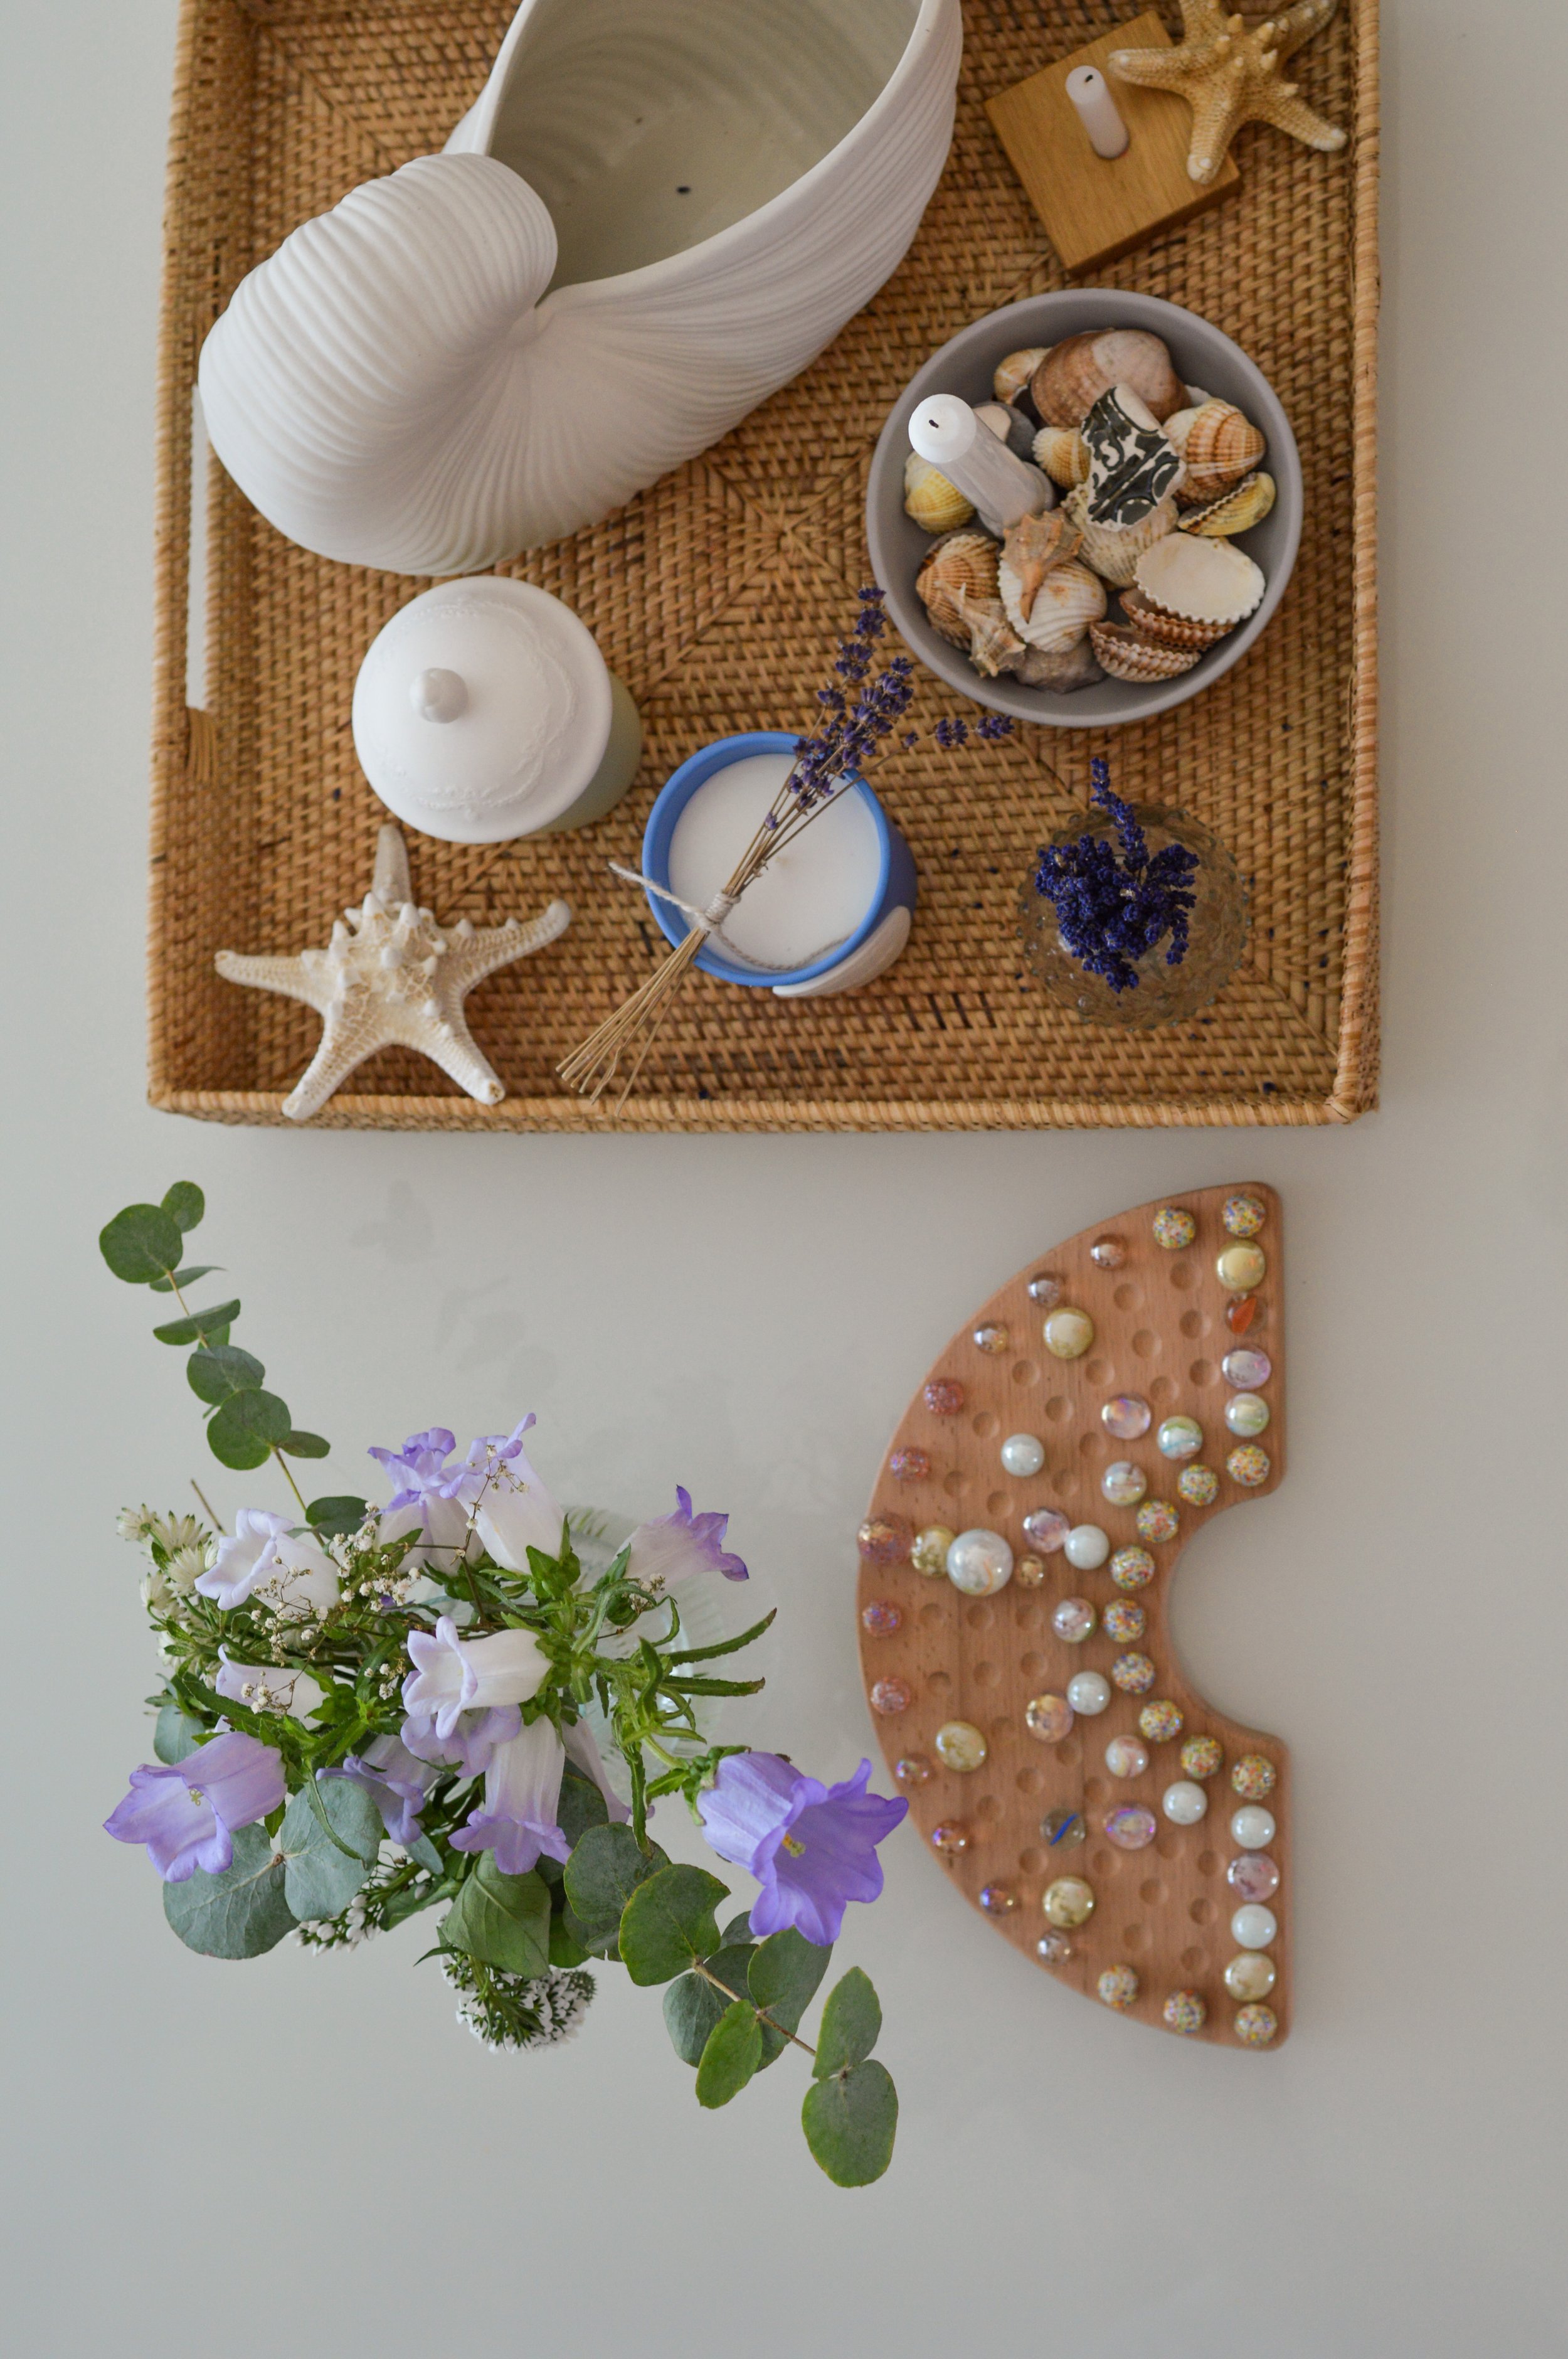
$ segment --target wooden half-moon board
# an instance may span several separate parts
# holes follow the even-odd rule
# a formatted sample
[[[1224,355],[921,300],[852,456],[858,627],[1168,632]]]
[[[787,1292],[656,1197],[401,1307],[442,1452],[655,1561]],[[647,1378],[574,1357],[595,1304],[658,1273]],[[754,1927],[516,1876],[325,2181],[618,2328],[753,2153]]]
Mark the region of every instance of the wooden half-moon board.
[[[1184,1679],[1171,1639],[1166,1599],[1182,1550],[1213,1516],[1266,1496],[1284,1473],[1281,1220],[1274,1191],[1249,1183],[1191,1192],[1103,1221],[1032,1262],[950,1340],[899,1425],[860,1532],[860,1658],[872,1714],[890,1765],[934,1860],[1004,1938],[1068,1986],[1153,2027],[1241,2048],[1276,2047],[1290,2028],[1288,1756],[1280,1741],[1222,1716]]]

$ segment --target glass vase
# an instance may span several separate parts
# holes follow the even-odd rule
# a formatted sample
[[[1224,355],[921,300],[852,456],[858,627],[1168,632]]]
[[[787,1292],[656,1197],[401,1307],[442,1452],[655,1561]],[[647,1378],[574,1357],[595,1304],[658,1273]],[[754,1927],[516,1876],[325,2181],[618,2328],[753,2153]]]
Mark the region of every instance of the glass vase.
[[[1240,961],[1248,932],[1248,893],[1231,854],[1212,832],[1181,810],[1143,802],[1131,807],[1152,855],[1169,843],[1179,843],[1195,854],[1200,864],[1192,881],[1195,895],[1186,954],[1177,965],[1167,964],[1168,935],[1136,963],[1137,984],[1117,993],[1103,977],[1088,973],[1060,939],[1054,903],[1035,888],[1035,862],[1021,893],[1020,932],[1026,973],[1049,999],[1089,1023],[1126,1029],[1150,1029],[1187,1019],[1211,1002]],[[1113,815],[1097,806],[1052,835],[1050,843],[1060,848],[1091,836],[1117,840]]]

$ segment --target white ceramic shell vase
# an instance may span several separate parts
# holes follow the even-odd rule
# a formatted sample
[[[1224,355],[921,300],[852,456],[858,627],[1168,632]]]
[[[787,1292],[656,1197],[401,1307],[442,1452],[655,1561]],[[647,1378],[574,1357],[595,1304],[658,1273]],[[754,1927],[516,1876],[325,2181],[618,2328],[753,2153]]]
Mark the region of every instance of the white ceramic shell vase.
[[[523,0],[483,93],[442,155],[418,158],[303,225],[243,282],[204,343],[199,375],[207,430],[224,466],[255,506],[287,538],[323,557],[393,571],[448,575],[477,571],[590,524],[712,441],[811,360],[887,278],[907,247],[947,154],[961,43],[959,0]]]

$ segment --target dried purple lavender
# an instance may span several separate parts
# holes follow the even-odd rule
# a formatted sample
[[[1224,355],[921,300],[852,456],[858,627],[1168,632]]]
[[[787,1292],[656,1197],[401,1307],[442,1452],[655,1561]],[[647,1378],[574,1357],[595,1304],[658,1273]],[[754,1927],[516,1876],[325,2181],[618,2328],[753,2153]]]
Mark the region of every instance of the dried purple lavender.
[[[1137,963],[1170,934],[1165,963],[1176,966],[1186,955],[1198,858],[1184,846],[1173,842],[1152,855],[1133,810],[1110,790],[1108,763],[1097,756],[1090,763],[1092,796],[1114,821],[1119,843],[1114,846],[1102,836],[1083,836],[1065,845],[1042,849],[1035,889],[1053,902],[1063,943],[1088,973],[1100,975],[1115,994],[1138,986]]]

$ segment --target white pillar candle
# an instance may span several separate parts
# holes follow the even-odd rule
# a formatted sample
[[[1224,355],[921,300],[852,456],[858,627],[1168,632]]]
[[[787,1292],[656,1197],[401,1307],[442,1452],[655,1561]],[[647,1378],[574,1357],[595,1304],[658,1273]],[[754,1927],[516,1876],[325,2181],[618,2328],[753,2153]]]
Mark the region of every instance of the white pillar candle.
[[[1043,513],[1054,499],[1050,483],[1039,469],[1018,458],[978,421],[975,410],[957,395],[932,395],[916,403],[909,422],[909,440],[917,453],[934,466],[973,505],[986,528],[999,536],[1022,516]]]
[[[873,815],[861,796],[844,791],[773,857],[725,919],[716,952],[765,971],[787,973],[811,964],[855,931],[873,906],[881,875],[881,842]],[[724,888],[792,766],[792,756],[781,752],[745,756],[711,775],[689,798],[673,829],[667,857],[670,890],[693,908],[703,908]]]
[[[1092,66],[1076,68],[1066,77],[1065,89],[1096,155],[1106,159],[1114,159],[1125,152],[1130,143],[1130,136],[1102,74]]]

